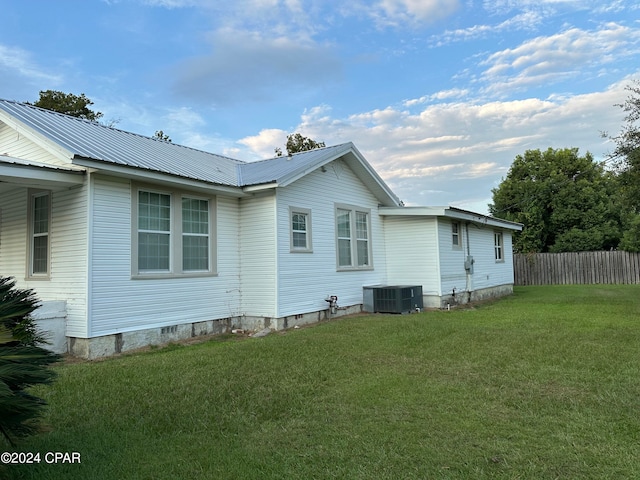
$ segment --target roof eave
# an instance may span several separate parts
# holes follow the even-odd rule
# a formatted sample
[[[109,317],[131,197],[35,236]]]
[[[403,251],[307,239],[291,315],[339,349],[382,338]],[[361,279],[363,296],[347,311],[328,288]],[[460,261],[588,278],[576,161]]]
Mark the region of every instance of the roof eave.
[[[425,206],[423,207],[419,206],[417,207],[404,207],[380,208],[379,213],[384,216],[426,217],[424,218],[444,217],[486,225],[517,231],[524,229],[522,224],[473,212],[453,207],[442,207],[438,206],[430,207]]]
[[[127,178],[137,182],[156,183],[205,192],[230,196],[235,197],[241,197],[246,195],[241,188],[231,185],[217,184],[200,180],[169,173],[136,167],[115,164],[108,162],[98,160],[79,157],[73,158],[73,164],[89,168],[97,172],[103,172],[114,176]]]
[[[24,164],[22,160],[9,157],[4,157],[4,161],[0,161],[0,182],[28,187],[33,187],[57,189],[69,188],[84,184],[86,171],[77,171],[44,165]]]

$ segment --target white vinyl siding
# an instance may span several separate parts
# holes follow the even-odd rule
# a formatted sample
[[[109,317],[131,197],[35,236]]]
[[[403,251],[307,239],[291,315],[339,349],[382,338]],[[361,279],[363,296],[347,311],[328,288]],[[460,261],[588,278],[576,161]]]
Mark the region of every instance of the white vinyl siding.
[[[51,154],[40,145],[29,139],[26,135],[34,135],[29,132],[18,132],[14,129],[1,122],[0,123],[0,144],[1,148],[0,153],[17,158],[29,159],[30,161],[43,163],[54,166],[63,166],[69,168],[75,168],[68,158],[58,157]],[[42,142],[42,140],[34,136],[35,141]]]
[[[325,171],[319,170],[310,173],[289,186],[277,188],[278,261],[277,278],[278,317],[282,317],[328,309],[328,303],[324,300],[331,295],[338,295],[338,306],[362,304],[363,286],[384,283],[386,275],[382,221],[377,212],[378,200],[342,160],[337,160],[325,166]],[[376,268],[340,271],[336,268],[337,258],[336,202],[340,205],[356,205],[364,211],[369,211],[369,239],[370,261]],[[304,207],[312,211],[313,235],[313,253],[302,255],[291,252],[289,236],[289,209],[291,205]]]
[[[277,317],[278,263],[276,256],[276,215],[275,196],[270,192],[241,200],[240,215],[240,230],[235,239],[240,249],[242,274],[241,283],[243,311],[250,316]],[[282,238],[286,240],[286,252],[290,253],[289,236],[289,213],[286,209],[282,214],[282,221],[285,229]],[[310,255],[291,255],[297,257],[310,257]]]
[[[3,184],[0,188],[0,203],[2,210],[0,229],[0,271],[3,275],[15,278],[18,288],[33,289],[38,299],[43,302],[62,300],[66,302],[66,327],[67,335],[81,337],[86,335],[87,295],[87,202],[88,190],[85,185],[72,189],[52,190],[50,195],[49,254],[48,276],[45,281],[37,277],[29,276],[29,225],[28,216],[30,189]]]
[[[132,247],[132,236],[137,234],[137,226],[122,219],[131,219],[136,190],[131,188],[129,181],[113,177],[100,176],[95,181],[92,246],[90,336],[94,337],[116,333],[234,317],[240,313],[240,305],[238,225],[239,211],[237,198],[216,197],[216,201],[209,204],[215,211],[210,231],[211,241],[217,250],[216,275],[166,275],[160,278],[131,277]],[[184,196],[199,198],[185,192]]]
[[[439,252],[437,224],[435,219],[388,216],[384,218],[385,230],[386,257],[388,277],[386,282],[390,285],[419,285],[423,287],[423,296],[437,296],[441,295]]]

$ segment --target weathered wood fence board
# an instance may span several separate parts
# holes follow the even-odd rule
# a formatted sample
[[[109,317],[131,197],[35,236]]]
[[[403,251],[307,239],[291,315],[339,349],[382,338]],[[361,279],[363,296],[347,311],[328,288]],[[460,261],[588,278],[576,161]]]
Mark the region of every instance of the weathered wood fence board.
[[[640,284],[640,253],[636,253],[621,251],[599,251],[595,252],[541,253],[529,254],[514,254],[514,269],[515,285],[583,284]]]

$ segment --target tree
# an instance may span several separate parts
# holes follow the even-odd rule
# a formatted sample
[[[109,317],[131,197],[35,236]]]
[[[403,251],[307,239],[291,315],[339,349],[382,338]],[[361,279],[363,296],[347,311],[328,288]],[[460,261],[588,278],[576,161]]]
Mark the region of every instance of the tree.
[[[167,135],[161,130],[157,130],[159,131],[156,131],[153,137],[153,138],[170,143],[172,142],[171,138]]]
[[[619,212],[615,204],[616,185],[613,175],[605,171],[603,165],[596,163],[590,153],[580,157],[577,148],[554,149],[550,148],[545,151],[529,150],[516,157],[505,179],[492,192],[494,202],[488,206],[492,215],[524,224],[523,231],[514,236],[514,250],[521,253],[534,252],[587,251],[615,248],[620,240]]]
[[[36,420],[40,415],[46,402],[28,392],[28,388],[38,384],[46,384],[51,382],[56,374],[48,366],[61,358],[38,345],[44,341],[30,315],[37,307],[38,302],[32,290],[17,290],[13,279],[6,277],[0,277],[0,434],[12,445],[13,438],[32,433],[37,429]]]
[[[322,148],[326,146],[324,142],[317,142],[312,139],[305,137],[299,133],[296,133],[287,135],[286,150],[288,155],[291,155],[295,153],[313,150],[313,149]],[[279,147],[275,147],[275,152],[278,157],[283,155],[282,151]]]
[[[625,123],[617,136],[603,135],[613,141],[616,145],[614,151],[609,155],[609,159],[613,161],[614,168],[617,177],[622,216],[622,223],[624,232],[619,247],[624,250],[639,252],[640,248],[640,81],[635,81],[632,85],[628,85],[626,89],[631,92],[623,104],[616,105],[625,111]]]
[[[49,90],[39,92],[40,99],[32,104],[32,105],[49,110],[76,117],[96,122],[104,115],[100,112],[95,112],[88,107],[95,103],[88,98],[83,93],[79,96],[71,93],[67,94],[59,91]]]

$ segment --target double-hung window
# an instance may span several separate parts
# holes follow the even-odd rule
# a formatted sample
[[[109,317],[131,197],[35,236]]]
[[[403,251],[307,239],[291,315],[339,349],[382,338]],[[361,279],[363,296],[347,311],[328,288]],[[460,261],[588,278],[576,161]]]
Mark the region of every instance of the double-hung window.
[[[503,234],[500,232],[494,232],[494,253],[496,262],[500,262],[504,261],[504,257]]]
[[[29,213],[28,217],[29,225],[29,245],[28,276],[33,278],[49,276],[51,211],[51,192],[47,191],[33,191],[29,190]]]
[[[290,217],[290,246],[291,252],[302,253],[308,253],[312,252],[311,232],[311,211],[308,209],[294,207],[290,207],[289,211]]]
[[[138,271],[143,272],[170,272],[171,268],[171,196],[167,194],[140,190],[138,194]]]
[[[336,210],[337,265],[339,270],[356,269],[368,269],[372,268],[371,256],[371,236],[370,211],[356,207],[337,205]]]
[[[137,276],[164,275],[207,274],[215,272],[212,252],[214,248],[214,238],[212,233],[214,224],[213,208],[211,199],[188,195],[181,192],[156,190],[151,188],[137,187],[135,191],[134,215],[132,220],[136,228],[135,237],[136,241],[133,246],[132,275]]]
[[[209,270],[209,246],[210,242],[209,233],[209,200],[182,197],[182,268],[184,272],[195,271],[200,271],[205,272]]]
[[[460,236],[460,223],[458,222],[452,222],[451,226],[452,228],[452,244],[453,248],[459,248],[461,247]]]

